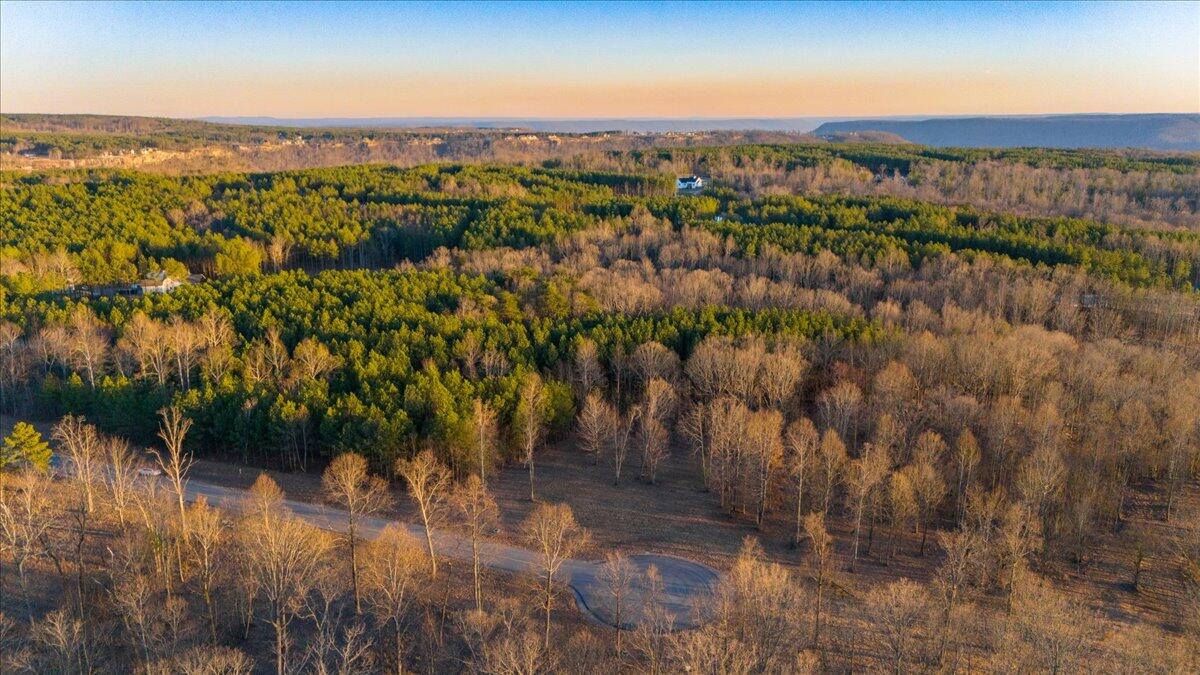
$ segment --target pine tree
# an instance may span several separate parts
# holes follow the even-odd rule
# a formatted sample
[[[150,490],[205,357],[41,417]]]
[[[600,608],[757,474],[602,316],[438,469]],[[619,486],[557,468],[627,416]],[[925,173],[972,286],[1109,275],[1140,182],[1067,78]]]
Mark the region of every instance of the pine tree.
[[[50,447],[32,425],[25,422],[17,422],[14,426],[12,433],[3,441],[3,448],[0,452],[0,470],[5,470],[23,463],[27,463],[38,470],[43,472],[48,470],[52,454]]]

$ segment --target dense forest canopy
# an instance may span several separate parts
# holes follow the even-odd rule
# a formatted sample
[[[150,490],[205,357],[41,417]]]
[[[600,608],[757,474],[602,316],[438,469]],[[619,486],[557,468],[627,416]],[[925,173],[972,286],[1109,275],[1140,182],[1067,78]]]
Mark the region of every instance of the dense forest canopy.
[[[722,131],[679,133],[550,133],[508,129],[404,129],[292,128],[217,124],[197,121],[95,116],[5,115],[0,122],[0,168],[36,171],[70,168],[134,168],[141,171],[190,175],[226,172],[267,171],[377,163],[409,168],[430,163],[495,163],[628,173],[699,173],[750,196],[803,193],[893,196],[1030,216],[1067,216],[1147,229],[1200,229],[1200,173],[1197,153],[1167,153],[1133,149],[951,148],[872,142],[869,136],[849,143],[828,142],[806,135],[757,131]]]
[[[517,386],[528,373],[548,370],[569,357],[580,339],[589,338],[608,359],[650,341],[665,344],[683,357],[708,335],[742,336],[754,334],[805,339],[877,339],[885,333],[865,320],[817,311],[711,308],[630,315],[589,309],[586,298],[564,295],[552,279],[534,292],[535,303],[524,303],[500,280],[435,271],[332,271],[310,276],[302,272],[236,277],[216,283],[183,287],[174,293],[135,300],[120,298],[76,306],[16,298],[8,305],[11,319],[51,323],[60,320],[80,331],[104,331],[111,325],[119,334],[171,340],[171,330],[195,327],[197,342],[185,368],[202,370],[195,389],[188,374],[158,373],[150,383],[119,367],[91,370],[41,391],[51,404],[87,411],[126,434],[148,439],[165,392],[154,386],[176,380],[198,425],[195,440],[216,451],[237,450],[247,457],[305,466],[319,455],[371,446],[370,458],[385,467],[418,437],[447,447],[462,439],[471,400],[481,397],[510,420],[515,411]],[[570,393],[560,392],[554,424],[561,428],[571,417]],[[307,370],[295,360],[311,349],[322,364],[318,373]],[[155,345],[127,342],[131,357],[140,362]],[[298,448],[295,424],[312,425],[317,432]]]
[[[737,657],[744,673],[863,668],[864,663],[951,669],[967,654],[994,670],[1075,666],[1134,653],[1105,641],[1102,621],[1038,579],[1043,575],[1093,589],[1092,559],[1111,577],[1133,564],[1130,597],[1142,627],[1167,646],[1145,658],[1185,664],[1200,628],[1198,553],[1185,545],[1198,527],[1195,485],[1200,468],[1200,232],[1195,227],[1195,158],[1078,151],[962,151],[893,146],[743,146],[613,153],[522,164],[375,165],[178,177],[110,169],[0,173],[0,413],[29,418],[70,414],[55,430],[60,446],[103,433],[196,453],[295,472],[361,462],[361,472],[403,478],[412,498],[421,500],[420,473],[449,490],[509,465],[528,466],[530,507],[535,503],[534,463],[551,444],[595,474],[604,500],[631,485],[687,480],[686,495],[761,536],[777,561],[804,555],[803,580],[749,543],[731,563],[708,626],[659,640],[651,629],[631,636],[630,668],[713,670],[710,655]],[[144,505],[141,516],[114,509],[132,549],[167,552],[139,578],[155,599],[178,582],[207,613],[208,642],[253,645],[259,638],[229,637],[264,609],[251,594],[234,619],[211,610],[238,594],[196,595],[182,579],[193,536],[152,518],[161,508]],[[435,621],[437,601],[422,587],[423,623],[400,611],[370,621],[387,630],[389,665],[464,663],[463,654],[488,643],[469,622]],[[552,582],[544,583],[545,635],[528,643],[533,658],[594,653],[551,646]],[[30,426],[6,439],[5,454],[47,464],[46,449]],[[259,568],[257,539],[230,548],[223,573],[250,578]],[[304,635],[321,630],[331,603],[287,618]],[[128,290],[149,274],[181,280],[205,274],[159,293]],[[175,657],[165,638],[146,637],[138,661]],[[687,171],[711,179],[699,194],[677,194],[674,177]],[[265,507],[245,530],[260,539],[279,505],[259,494]],[[404,570],[425,569],[420,548],[403,543]],[[418,630],[430,652],[416,657],[401,647]],[[290,601],[294,610],[322,593],[304,585]],[[856,576],[870,558],[870,573],[897,578],[883,585]],[[23,498],[51,489],[32,471]],[[528,622],[494,617],[496,636]],[[1003,189],[1006,178],[1039,186],[1030,192]],[[125,638],[104,639],[114,664]],[[73,550],[83,589],[83,544]],[[78,542],[94,536],[81,515]],[[882,633],[899,611],[908,623]],[[113,616],[135,616],[126,602]]]
[[[888,197],[858,196],[744,196],[721,186],[698,196],[676,196],[670,175],[493,166],[432,165],[406,169],[379,166],[174,178],[131,172],[96,171],[4,176],[2,313],[27,335],[61,324],[103,340],[124,336],[135,316],[161,329],[172,321],[230,323],[229,343],[205,346],[243,365],[257,348],[288,355],[303,340],[315,340],[332,360],[329,382],[293,392],[286,411],[276,397],[255,393],[257,375],[241,371],[232,386],[222,375],[187,394],[195,407],[226,416],[241,400],[262,414],[245,430],[228,419],[210,419],[211,447],[253,447],[245,439],[274,434],[277,440],[254,449],[282,448],[294,440],[282,416],[304,414],[318,453],[333,453],[346,433],[346,406],[359,406],[394,430],[383,454],[395,457],[403,441],[446,433],[447,423],[429,426],[418,389],[452,371],[465,352],[492,358],[489,375],[476,382],[476,363],[461,368],[467,377],[445,385],[457,417],[471,399],[482,395],[511,417],[517,383],[525,372],[546,371],[569,359],[579,338],[594,340],[606,360],[646,342],[662,342],[683,358],[707,335],[874,339],[884,332],[862,320],[868,313],[857,296],[849,302],[822,298],[784,307],[728,296],[712,303],[641,302],[641,291],[615,301],[594,268],[582,277],[573,269],[540,276],[530,267],[459,273],[369,271],[427,259],[435,251],[552,250],[590,232],[643,237],[662,228],[693,242],[705,232],[723,244],[723,254],[756,265],[778,258],[832,259],[894,277],[937,269],[948,261],[998,260],[1030,270],[1074,272],[1084,281],[1078,292],[1095,294],[1098,289],[1175,289],[1189,296],[1200,279],[1200,234],[1155,232],[1076,219],[1021,217]],[[54,378],[39,386],[46,404],[90,408],[142,435],[153,419],[123,414],[127,396],[147,398],[146,414],[170,394],[164,387],[149,387],[119,360],[88,366],[87,387],[67,358]],[[180,288],[170,295],[74,303],[62,292],[71,283],[129,283],[160,269],[177,276],[201,270],[216,281]],[[367,268],[351,272],[307,274],[323,268]],[[190,384],[188,373],[178,373],[176,384]],[[271,380],[286,376],[280,361]]]
[[[948,263],[970,265],[992,260],[1027,270],[1023,275],[1077,275],[1075,299],[1107,289],[1122,295],[1156,288],[1193,297],[1200,278],[1200,233],[1151,231],[1062,217],[1024,217],[882,196],[748,196],[718,185],[697,196],[677,196],[669,174],[483,165],[430,165],[411,168],[360,166],[263,174],[225,174],[177,178],[124,171],[82,171],[3,176],[1,313],[31,340],[42,330],[58,330],[60,362],[32,391],[44,406],[89,412],[141,438],[153,427],[153,410],[173,396],[184,399],[199,422],[198,443],[301,465],[371,438],[381,467],[421,438],[445,443],[462,429],[471,400],[482,398],[512,420],[519,383],[528,373],[552,371],[570,360],[582,338],[609,364],[649,342],[664,344],[682,359],[705,337],[761,335],[771,339],[876,341],[888,334],[853,290],[846,301],[829,295],[847,290],[835,281],[825,295],[806,292],[770,302],[752,299],[735,283],[708,301],[662,301],[675,281],[652,280],[660,289],[611,292],[629,282],[623,262],[537,272],[539,252],[568,250],[591,237],[676,237],[754,267],[779,259],[832,260],[890,278],[935,274]],[[179,278],[198,271],[214,279],[163,295],[70,300],[69,285],[130,283],[159,270]],[[159,373],[148,382],[141,346],[127,337],[132,330],[193,340],[184,372],[217,358],[194,383],[189,372]],[[437,262],[445,252],[525,251],[536,255],[519,267],[472,269],[473,261]],[[290,373],[290,364],[302,342],[328,361],[311,383]],[[68,343],[86,338],[117,347],[81,372]],[[885,156],[863,147],[855,161],[875,163]],[[396,264],[421,263],[425,270],[385,271]],[[576,402],[564,391],[560,424]],[[769,154],[795,150],[762,147]]]
[[[10,270],[45,268],[47,257],[60,259],[58,282],[108,283],[131,280],[170,263],[208,274],[257,271],[263,260],[268,268],[388,265],[402,259],[420,260],[438,247],[470,249],[533,246],[600,224],[627,220],[635,211],[670,220],[676,228],[705,227],[730,238],[750,256],[766,245],[812,254],[824,249],[861,260],[899,257],[914,264],[945,253],[1000,255],[1032,264],[1071,265],[1137,286],[1187,287],[1200,282],[1200,233],[1161,232],[1065,218],[1021,217],[886,197],[744,197],[724,188],[699,197],[675,197],[670,175],[439,164],[414,168],[352,167],[269,174],[241,174],[172,178],[129,172],[71,172],[32,176],[5,174],[0,218],[7,224],[0,246]],[[247,242],[263,255],[246,252]]]

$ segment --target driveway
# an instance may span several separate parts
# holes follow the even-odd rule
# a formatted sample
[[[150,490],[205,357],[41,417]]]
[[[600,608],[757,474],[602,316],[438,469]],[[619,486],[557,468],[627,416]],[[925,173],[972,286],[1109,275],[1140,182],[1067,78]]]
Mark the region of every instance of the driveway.
[[[628,555],[636,576],[622,601],[621,623],[623,628],[632,629],[642,621],[650,598],[654,596],[674,629],[694,628],[709,618],[713,610],[713,601],[720,577],[717,571],[708,566],[678,557],[653,554]],[[616,626],[612,596],[600,578],[601,564],[592,561],[569,559],[561,568],[560,577],[571,588],[578,607],[590,619],[609,626]],[[481,544],[481,563],[491,569],[518,574],[537,575],[540,569],[538,554],[530,550],[497,542],[487,541]],[[305,502],[286,500],[283,504],[297,516],[323,529],[340,532],[346,529],[346,511],[337,508]],[[197,481],[187,481],[186,497],[192,501],[202,495],[212,504],[238,508],[245,499],[246,491]],[[434,548],[440,556],[471,561],[470,539],[452,531],[434,530]],[[425,532],[423,526],[370,517],[362,522],[363,537],[376,537],[387,525],[400,524],[420,540],[424,540]],[[658,569],[660,584],[652,584],[646,571],[652,566]]]

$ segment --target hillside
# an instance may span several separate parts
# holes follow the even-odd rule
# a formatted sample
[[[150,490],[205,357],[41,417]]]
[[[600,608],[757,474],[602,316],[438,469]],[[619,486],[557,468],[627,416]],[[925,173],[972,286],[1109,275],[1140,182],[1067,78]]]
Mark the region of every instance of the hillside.
[[[425,127],[495,129],[518,129],[530,131],[561,133],[589,133],[615,131],[630,133],[687,133],[717,131],[747,131],[808,132],[825,122],[840,118],[818,117],[682,118],[530,118],[508,117],[385,117],[363,118],[281,118],[257,116],[209,116],[201,119],[207,122],[238,125],[263,125],[300,128],[355,128],[396,129]]]
[[[559,161],[584,153],[603,153],[663,147],[703,146],[736,143],[787,143],[816,138],[791,132],[729,130],[656,133],[627,133],[615,131],[576,133],[448,126],[433,123],[423,127],[310,127],[226,124],[198,120],[97,115],[0,114],[0,169],[31,171],[62,169],[123,168],[174,174],[231,171],[269,171],[380,162],[407,166],[436,161],[483,161],[526,162]]]
[[[1143,114],[1139,115],[1072,115],[1029,117],[998,117],[944,118],[913,121],[865,120],[824,123],[814,131],[817,136],[826,137],[849,132],[881,132],[894,134],[914,143],[942,146],[977,147],[1025,147],[1036,146],[1062,148],[1140,148],[1160,150],[1187,151],[1200,150],[1200,114]]]

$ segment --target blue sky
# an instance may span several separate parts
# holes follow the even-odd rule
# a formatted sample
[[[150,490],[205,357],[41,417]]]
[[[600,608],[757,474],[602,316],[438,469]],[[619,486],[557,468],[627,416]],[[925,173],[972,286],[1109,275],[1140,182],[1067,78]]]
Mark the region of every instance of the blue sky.
[[[672,117],[1200,111],[1200,3],[447,3],[0,3],[0,110],[18,112],[85,112],[158,115],[395,116]]]

